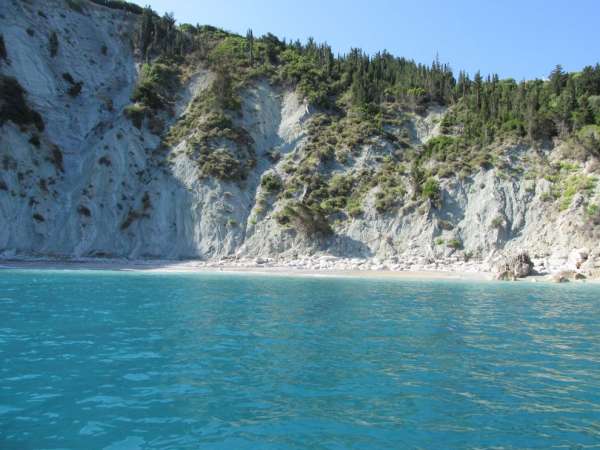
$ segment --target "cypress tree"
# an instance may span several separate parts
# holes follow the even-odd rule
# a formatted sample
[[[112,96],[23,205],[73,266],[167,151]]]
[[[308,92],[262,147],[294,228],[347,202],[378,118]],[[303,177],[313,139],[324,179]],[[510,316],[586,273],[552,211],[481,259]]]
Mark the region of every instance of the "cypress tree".
[[[143,58],[147,60],[150,46],[153,40],[154,31],[153,14],[154,16],[152,9],[149,7],[145,7],[143,11],[142,16],[139,37],[140,48]]]
[[[253,51],[254,43],[254,38],[252,29],[248,29],[246,36],[247,46],[248,51],[249,63],[251,67],[254,65],[254,55]]]

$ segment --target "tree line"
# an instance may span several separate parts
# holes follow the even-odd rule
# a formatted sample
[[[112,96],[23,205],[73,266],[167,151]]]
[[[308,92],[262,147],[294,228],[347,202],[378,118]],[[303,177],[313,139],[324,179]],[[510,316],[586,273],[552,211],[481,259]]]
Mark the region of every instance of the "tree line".
[[[456,105],[442,123],[445,131],[449,132],[458,127],[467,140],[484,144],[490,142],[503,133],[512,133],[535,140],[558,136],[565,137],[589,125],[600,125],[600,65],[588,66],[578,73],[565,73],[561,66],[557,66],[549,75],[547,80],[516,81],[512,79],[501,79],[495,73],[484,78],[478,71],[472,78],[462,70],[456,78],[449,64],[442,64],[437,58],[429,65],[394,56],[385,51],[370,55],[356,48],[344,55],[335,55],[329,45],[316,43],[311,37],[306,42],[281,40],[270,33],[256,38],[250,29],[245,36],[229,33],[214,27],[187,24],[177,25],[172,13],[159,16],[148,7],[142,10],[136,40],[136,45],[146,61],[161,55],[180,57],[196,54],[229,76],[243,74],[267,75],[281,82],[297,85],[310,101],[324,108],[337,109],[351,107],[376,110],[385,104],[394,104],[419,111],[434,103],[447,106]]]

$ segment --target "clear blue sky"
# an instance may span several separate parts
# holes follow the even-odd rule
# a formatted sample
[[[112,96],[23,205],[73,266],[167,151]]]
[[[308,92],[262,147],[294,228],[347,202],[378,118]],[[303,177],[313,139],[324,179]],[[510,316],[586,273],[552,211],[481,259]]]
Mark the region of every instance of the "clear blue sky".
[[[600,0],[404,0],[374,0],[358,2],[351,0],[160,0],[135,0],[142,6],[148,4],[159,13],[173,12],[178,23],[209,24],[242,34],[250,27],[256,36],[270,32],[282,38],[306,40],[309,36],[331,45],[335,53],[344,53],[354,46],[371,53],[385,49],[394,54],[429,64],[438,52],[441,62],[448,62],[455,71],[463,69],[472,74],[479,69],[485,74],[494,73],[519,80],[526,78],[545,77],[558,62],[568,71],[577,71],[586,65],[600,63]]]

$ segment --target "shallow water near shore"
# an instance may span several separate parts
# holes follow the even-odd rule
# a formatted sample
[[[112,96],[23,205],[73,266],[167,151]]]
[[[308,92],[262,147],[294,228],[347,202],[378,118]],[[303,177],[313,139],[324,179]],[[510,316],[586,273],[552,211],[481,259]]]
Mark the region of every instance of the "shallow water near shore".
[[[275,277],[226,274],[161,274],[78,271],[0,270],[0,449],[54,448],[159,449],[214,448],[470,448],[475,447],[538,448],[600,445],[600,286],[517,283]]]

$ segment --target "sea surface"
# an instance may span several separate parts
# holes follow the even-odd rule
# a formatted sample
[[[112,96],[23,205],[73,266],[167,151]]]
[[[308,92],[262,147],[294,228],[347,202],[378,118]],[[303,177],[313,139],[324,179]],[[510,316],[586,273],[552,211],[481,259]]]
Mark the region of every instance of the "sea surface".
[[[0,270],[0,449],[220,449],[559,448],[600,448],[600,286],[517,283],[303,278],[222,274],[159,274],[77,271]]]

